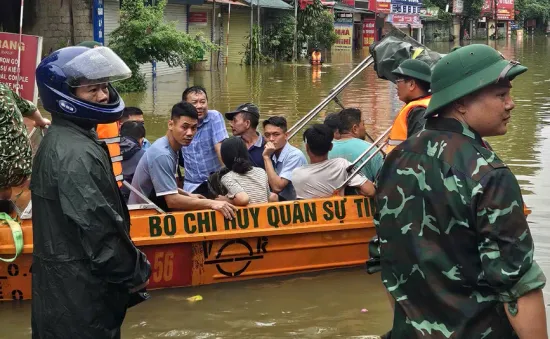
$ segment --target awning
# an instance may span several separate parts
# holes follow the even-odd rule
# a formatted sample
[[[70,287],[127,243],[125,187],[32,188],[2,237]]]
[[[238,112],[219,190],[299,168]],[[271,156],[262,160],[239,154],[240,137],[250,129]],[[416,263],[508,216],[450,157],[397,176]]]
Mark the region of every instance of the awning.
[[[259,6],[264,8],[285,9],[290,10],[294,8],[290,5],[281,0],[259,0]],[[258,0],[242,0],[249,5],[250,5],[251,1],[253,6],[257,6],[258,2]]]
[[[230,5],[228,4],[239,6],[249,7],[248,5],[238,1],[230,0],[215,0],[216,4],[221,4]],[[212,0],[206,0],[206,2],[211,3],[215,2]]]
[[[358,13],[373,14],[374,12],[369,10],[357,8],[345,5],[341,3],[336,3],[333,8],[337,11],[352,13]]]

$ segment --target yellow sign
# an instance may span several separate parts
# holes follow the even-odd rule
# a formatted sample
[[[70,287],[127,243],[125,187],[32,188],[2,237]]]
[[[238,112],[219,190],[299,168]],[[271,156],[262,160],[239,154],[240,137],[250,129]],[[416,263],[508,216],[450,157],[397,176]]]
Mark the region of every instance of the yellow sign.
[[[334,23],[335,32],[338,36],[337,42],[333,45],[333,49],[337,51],[351,51],[353,42],[352,38],[353,30],[353,25],[350,23]]]

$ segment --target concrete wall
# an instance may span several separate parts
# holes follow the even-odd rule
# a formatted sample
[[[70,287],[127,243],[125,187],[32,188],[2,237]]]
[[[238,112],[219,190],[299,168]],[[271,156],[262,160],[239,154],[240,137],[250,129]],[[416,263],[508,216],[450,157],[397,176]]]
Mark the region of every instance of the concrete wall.
[[[91,14],[92,0],[72,0],[73,8],[73,28],[70,24],[70,13],[69,0],[38,0],[35,8],[37,17],[36,22],[33,27],[23,32],[26,34],[43,36],[43,54],[46,55],[51,51],[67,46],[71,44],[71,31],[74,31],[74,43],[76,44],[82,41],[93,39],[93,30]]]

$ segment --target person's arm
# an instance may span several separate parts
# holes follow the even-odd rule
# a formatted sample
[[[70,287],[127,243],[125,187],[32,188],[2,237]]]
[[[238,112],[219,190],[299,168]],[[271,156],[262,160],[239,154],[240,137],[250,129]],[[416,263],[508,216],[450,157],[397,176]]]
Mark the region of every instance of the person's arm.
[[[509,310],[510,306],[508,303],[505,303],[505,308],[506,314],[512,326],[520,339],[526,338],[531,339],[547,339],[547,329],[545,307],[542,290],[540,289],[536,289],[520,297],[517,301],[517,306],[518,312],[515,316],[511,314]]]
[[[73,161],[59,173],[59,201],[64,215],[74,227],[78,230],[79,238],[73,240],[80,242],[89,263],[92,274],[109,283],[122,286],[130,292],[143,288],[146,284],[151,274],[151,267],[145,255],[133,244],[126,229],[125,216],[116,212],[113,206],[120,199],[118,189],[112,187],[112,173],[98,163],[98,159],[86,159],[80,158]],[[93,200],[93,204],[86,203]]]
[[[534,246],[532,237],[525,217],[523,213],[523,203],[519,186],[516,179],[510,170],[506,168],[498,168],[482,177],[480,183],[482,187],[478,196],[474,196],[477,216],[476,224],[479,242],[481,267],[486,284],[493,289],[494,294],[499,301],[503,303],[507,315],[514,329],[521,338],[546,338],[546,319],[541,290],[546,283],[546,279],[538,264],[533,259]]]
[[[43,117],[40,112],[34,104],[29,101],[22,98],[14,92],[12,92],[15,103],[22,115],[27,118],[33,121],[36,127],[40,127],[42,128],[47,126],[51,124],[50,120]]]
[[[175,164],[172,158],[168,155],[160,155],[153,160],[149,165],[149,169],[152,183],[157,196],[164,198],[169,209],[174,210],[181,210],[186,211],[206,209],[213,209],[221,212],[226,218],[231,219],[235,216],[234,212],[235,208],[230,203],[197,198],[181,194],[177,185],[175,174]]]
[[[268,181],[272,191],[277,194],[284,190],[284,188],[289,184],[289,180],[280,177],[276,172],[271,158],[275,150],[274,146],[271,142],[267,142],[265,146],[263,154],[264,164],[266,173],[268,177]]]
[[[227,138],[228,138],[228,135],[223,116],[218,111],[213,111],[208,113],[212,115],[212,123],[213,125],[211,130],[212,132],[212,139],[214,143],[214,148],[220,163],[223,167],[224,165],[221,155],[221,142]]]
[[[357,187],[362,195],[366,196],[371,197],[375,195],[375,188],[373,183],[365,177],[362,173],[358,173],[352,178],[348,184],[348,186]],[[351,164],[348,160],[342,162],[342,170],[345,171]]]
[[[426,120],[424,117],[425,111],[426,109],[423,107],[414,107],[409,113],[407,117],[407,138],[408,138],[417,133],[421,131],[424,127]]]
[[[248,195],[242,187],[238,182],[228,175],[224,175],[221,180],[222,185],[226,188],[228,192],[226,196],[229,200],[231,202],[235,205],[240,206],[244,206],[248,205],[250,200]]]

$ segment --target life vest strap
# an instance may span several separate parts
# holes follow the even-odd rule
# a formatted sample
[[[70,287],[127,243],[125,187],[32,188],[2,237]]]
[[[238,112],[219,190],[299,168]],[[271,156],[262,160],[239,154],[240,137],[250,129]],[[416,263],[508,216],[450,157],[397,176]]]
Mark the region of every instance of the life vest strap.
[[[105,142],[106,144],[110,144],[119,143],[121,141],[120,136],[111,138],[98,139],[101,141]]]
[[[396,146],[402,143],[405,140],[398,140],[392,139],[388,139],[388,145],[392,146]]]
[[[0,256],[0,261],[9,263],[15,261],[21,252],[23,248],[23,233],[20,224],[14,220],[6,213],[2,212],[0,215],[0,223],[5,223],[10,227],[12,234],[14,242],[15,248],[15,252],[16,252],[14,257],[9,259],[1,258]]]

